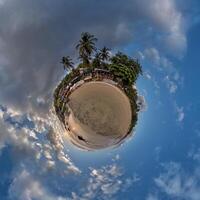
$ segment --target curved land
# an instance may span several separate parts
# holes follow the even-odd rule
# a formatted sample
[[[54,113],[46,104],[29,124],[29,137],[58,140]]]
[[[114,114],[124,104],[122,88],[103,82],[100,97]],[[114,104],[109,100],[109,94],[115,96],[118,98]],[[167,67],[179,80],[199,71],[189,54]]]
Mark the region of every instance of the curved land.
[[[137,122],[137,115],[140,107],[137,104],[137,92],[134,85],[139,75],[142,75],[142,68],[138,61],[120,52],[110,56],[110,49],[104,46],[102,49],[97,49],[95,46],[97,39],[91,34],[87,32],[81,34],[81,38],[76,46],[79,54],[79,60],[82,62],[75,68],[72,59],[68,56],[63,56],[61,62],[65,70],[69,71],[69,72],[57,87],[54,93],[54,105],[56,113],[58,117],[65,127],[66,131],[66,135],[69,140],[77,146],[83,149],[92,150],[104,148],[121,144],[131,133]]]
[[[93,81],[84,84],[74,91],[69,97],[69,102],[68,104],[71,111],[70,115],[67,121],[69,129],[69,133],[74,141],[72,142],[80,144],[80,138],[82,138],[82,146],[85,146],[85,141],[89,141],[90,143],[87,148],[97,148],[99,147],[104,148],[110,144],[119,142],[118,141],[126,135],[129,130],[131,123],[131,107],[130,102],[126,95],[117,87],[109,83],[99,81],[95,82]]]
[[[55,99],[54,104],[56,112],[59,118],[63,123],[67,131],[66,136],[74,144],[80,148],[88,150],[101,149],[106,147],[119,145],[130,134],[132,129],[135,125],[137,120],[137,114],[138,108],[136,103],[137,97],[137,91],[132,87],[125,87],[122,82],[114,77],[109,71],[101,69],[94,69],[90,70],[86,69],[77,69],[80,70],[75,73],[67,75],[60,84],[55,91]]]

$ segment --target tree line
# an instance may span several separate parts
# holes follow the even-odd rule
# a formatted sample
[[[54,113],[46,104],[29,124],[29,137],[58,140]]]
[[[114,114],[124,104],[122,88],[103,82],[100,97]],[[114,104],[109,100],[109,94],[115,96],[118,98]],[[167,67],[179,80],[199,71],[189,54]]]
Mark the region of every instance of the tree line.
[[[101,68],[106,69],[113,73],[116,77],[120,78],[125,84],[130,85],[134,84],[137,79],[139,75],[142,75],[142,68],[138,61],[132,58],[121,52],[116,53],[115,55],[111,56],[110,49],[104,46],[103,48],[98,50],[95,45],[97,41],[97,38],[93,35],[87,32],[85,32],[81,34],[81,38],[76,46],[76,50],[78,50],[79,55],[78,59],[82,62],[78,65],[78,68]],[[72,59],[68,56],[63,56],[61,62],[65,70],[70,71],[75,71],[74,63],[73,63]]]

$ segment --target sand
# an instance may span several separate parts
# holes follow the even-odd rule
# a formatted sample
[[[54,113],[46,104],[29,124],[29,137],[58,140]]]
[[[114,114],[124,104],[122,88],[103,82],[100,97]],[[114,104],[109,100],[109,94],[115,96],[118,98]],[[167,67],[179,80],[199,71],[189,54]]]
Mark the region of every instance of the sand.
[[[69,105],[71,113],[68,119],[68,123],[70,128],[69,136],[73,143],[77,144],[82,147],[88,149],[93,149],[104,148],[113,145],[118,142],[121,138],[125,136],[129,130],[131,122],[131,106],[128,97],[117,87],[109,83],[104,82],[100,81],[91,82],[85,83],[73,92],[69,97]]]

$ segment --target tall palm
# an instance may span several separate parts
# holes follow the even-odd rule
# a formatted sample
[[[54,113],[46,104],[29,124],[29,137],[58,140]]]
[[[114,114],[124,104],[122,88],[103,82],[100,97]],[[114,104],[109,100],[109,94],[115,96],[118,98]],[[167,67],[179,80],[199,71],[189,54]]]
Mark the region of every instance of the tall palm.
[[[100,56],[103,62],[104,61],[105,61],[109,59],[110,57],[110,49],[104,46],[100,51]]]
[[[76,48],[79,52],[79,57],[83,62],[83,64],[87,64],[86,65],[90,63],[91,56],[94,51],[96,51],[95,43],[97,40],[97,38],[93,37],[95,36],[87,32],[85,32],[81,34],[81,39],[80,39],[78,44],[77,44]]]
[[[74,63],[73,64],[72,59],[68,56],[64,56],[66,57],[62,57],[61,64],[62,62],[63,66],[64,69],[69,71],[74,69],[74,65],[73,67]]]

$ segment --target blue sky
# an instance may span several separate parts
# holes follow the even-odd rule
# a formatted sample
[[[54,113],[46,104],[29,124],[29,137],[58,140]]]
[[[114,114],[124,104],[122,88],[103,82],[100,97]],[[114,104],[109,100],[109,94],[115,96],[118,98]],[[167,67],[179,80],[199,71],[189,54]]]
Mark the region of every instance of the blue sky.
[[[198,1],[174,0],[138,0],[94,1],[56,1],[6,0],[0,0],[0,145],[0,200],[102,200],[106,199],[127,200],[200,200],[200,106],[199,81],[200,67],[199,56],[200,48],[199,44],[200,26],[200,5]],[[63,76],[63,70],[59,63],[61,57],[66,54],[71,55],[76,63],[77,59],[74,48],[82,31],[89,31],[98,37],[97,47],[105,45],[112,48],[113,52],[120,50],[139,59],[143,67],[144,74],[137,82],[138,93],[145,98],[144,111],[139,113],[139,120],[132,137],[121,146],[117,148],[91,152],[81,151],[62,138],[62,130],[52,111],[52,94],[55,87]]]

